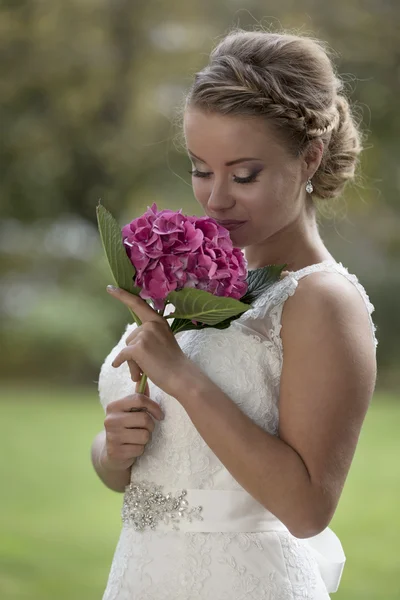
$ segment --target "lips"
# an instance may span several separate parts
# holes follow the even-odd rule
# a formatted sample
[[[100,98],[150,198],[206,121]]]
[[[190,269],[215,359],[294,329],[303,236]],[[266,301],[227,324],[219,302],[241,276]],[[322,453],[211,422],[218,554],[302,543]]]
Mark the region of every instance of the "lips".
[[[218,223],[223,226],[237,225],[245,223],[245,221],[232,220],[220,221],[215,219],[217,222]]]
[[[242,222],[238,221],[240,222],[222,223],[219,224],[226,229],[231,232],[236,230],[243,226],[246,222]]]

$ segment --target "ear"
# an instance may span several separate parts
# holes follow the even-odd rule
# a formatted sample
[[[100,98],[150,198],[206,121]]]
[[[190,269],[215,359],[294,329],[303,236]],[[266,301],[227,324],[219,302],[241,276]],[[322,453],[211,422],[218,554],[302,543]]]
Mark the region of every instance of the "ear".
[[[319,138],[310,141],[304,152],[303,159],[304,175],[306,180],[310,178],[310,180],[318,169],[322,160],[324,150],[324,146],[323,141]]]

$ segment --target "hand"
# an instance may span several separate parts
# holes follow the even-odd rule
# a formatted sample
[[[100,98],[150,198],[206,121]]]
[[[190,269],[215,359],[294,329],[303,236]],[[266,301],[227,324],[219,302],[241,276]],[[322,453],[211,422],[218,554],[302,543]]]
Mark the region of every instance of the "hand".
[[[117,355],[112,363],[113,367],[118,368],[123,362],[128,361],[133,381],[138,381],[144,372],[151,381],[169,395],[176,396],[181,388],[181,381],[183,374],[187,375],[187,370],[193,370],[195,365],[182,351],[166,319],[150,307],[145,300],[124,290],[118,288],[114,291],[107,288],[110,294],[114,296],[126,305],[140,318],[142,325],[138,326],[126,339],[127,346]]]
[[[135,461],[135,458],[143,454],[146,445],[152,438],[152,433],[155,427],[154,418],[159,420],[163,418],[163,413],[159,405],[146,395],[136,393],[112,402],[107,405],[104,425],[106,436],[103,455],[100,462],[113,470],[128,470]],[[131,407],[142,409],[136,412],[130,412]],[[149,388],[147,383],[145,392],[149,394]],[[139,382],[135,388],[139,388]]]

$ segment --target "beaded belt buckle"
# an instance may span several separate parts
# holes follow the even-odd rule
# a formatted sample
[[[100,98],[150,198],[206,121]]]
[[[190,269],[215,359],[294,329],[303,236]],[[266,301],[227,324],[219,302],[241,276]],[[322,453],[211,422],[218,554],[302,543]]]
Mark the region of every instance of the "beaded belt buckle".
[[[149,528],[154,530],[160,521],[168,525],[171,524],[174,530],[180,530],[179,523],[182,519],[187,519],[190,523],[193,519],[204,520],[200,513],[204,507],[200,506],[190,508],[186,498],[187,490],[183,489],[174,496],[170,493],[165,494],[161,491],[163,486],[145,480],[139,483],[131,483],[126,487],[121,515],[123,523],[128,524],[138,531]]]

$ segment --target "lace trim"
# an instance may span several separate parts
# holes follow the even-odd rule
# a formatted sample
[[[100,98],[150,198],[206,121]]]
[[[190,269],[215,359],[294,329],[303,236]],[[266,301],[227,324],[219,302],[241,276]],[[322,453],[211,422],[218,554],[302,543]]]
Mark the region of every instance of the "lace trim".
[[[253,308],[242,315],[238,321],[245,322],[250,319],[264,319],[269,310],[273,315],[273,321],[276,325],[272,335],[277,344],[279,349],[282,350],[280,336],[281,324],[280,324],[283,305],[288,298],[294,294],[298,285],[298,280],[305,276],[317,271],[333,272],[337,272],[341,274],[354,284],[360,293],[367,307],[375,348],[379,345],[376,336],[377,328],[371,316],[375,309],[374,305],[370,301],[365,289],[358,279],[356,275],[350,274],[347,268],[341,263],[329,259],[320,263],[308,266],[300,270],[291,272],[283,279],[277,282],[268,289],[266,293],[259,297],[253,304]]]
[[[325,268],[315,270],[322,270],[330,272],[338,272],[344,276],[355,285],[362,297],[367,308],[375,347],[376,348],[378,344],[378,341],[376,337],[376,333],[377,329],[371,315],[375,311],[375,307],[370,301],[365,289],[358,279],[356,275],[350,274],[347,268],[340,262],[327,261],[324,263],[320,263],[320,265],[324,265]],[[297,278],[301,278],[304,274],[308,274],[314,270],[308,270],[317,265],[310,266],[293,274]]]
[[[263,319],[266,315],[273,299],[274,305],[283,302],[291,295],[293,295],[297,286],[297,282],[291,275],[287,275],[285,278],[275,283],[262,295],[255,301],[253,303],[253,307],[241,315],[241,317],[236,321],[243,323],[249,320]]]

